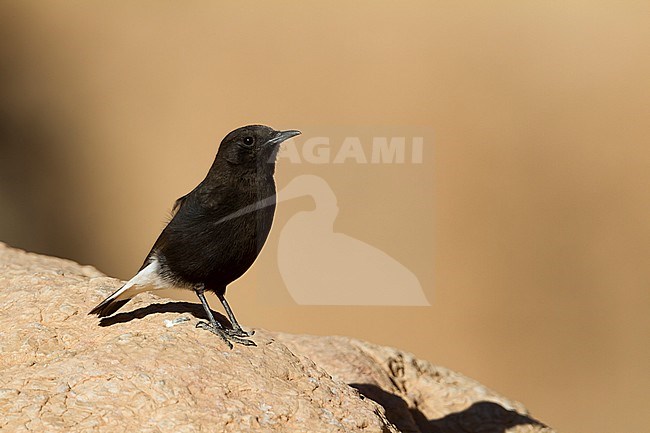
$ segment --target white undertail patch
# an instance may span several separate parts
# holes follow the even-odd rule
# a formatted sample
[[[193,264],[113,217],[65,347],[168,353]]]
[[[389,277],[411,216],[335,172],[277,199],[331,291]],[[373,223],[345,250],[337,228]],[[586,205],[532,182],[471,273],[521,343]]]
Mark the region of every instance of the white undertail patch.
[[[144,292],[170,288],[175,287],[160,275],[160,263],[157,257],[154,256],[149,264],[142,269],[121,288],[111,296],[112,300],[117,300],[130,299],[138,294]]]

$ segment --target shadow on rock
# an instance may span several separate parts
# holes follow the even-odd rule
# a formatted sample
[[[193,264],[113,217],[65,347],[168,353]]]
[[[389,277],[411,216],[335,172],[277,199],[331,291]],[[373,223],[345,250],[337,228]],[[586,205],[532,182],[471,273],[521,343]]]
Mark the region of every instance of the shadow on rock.
[[[115,324],[128,322],[134,319],[142,319],[150,314],[167,313],[188,313],[198,319],[207,320],[203,307],[199,304],[188,302],[172,302],[151,304],[131,311],[119,313],[109,317],[101,318],[99,326],[110,326]],[[231,325],[225,317],[219,313],[212,311],[215,318],[224,328],[231,328]]]
[[[350,384],[350,386],[358,390],[360,394],[380,404],[385,410],[388,420],[396,426],[401,432],[426,433],[466,433],[470,432],[485,433],[504,433],[509,429],[516,426],[529,424],[541,427],[547,427],[533,418],[505,408],[498,403],[487,401],[476,402],[466,409],[458,412],[452,413],[437,419],[428,419],[418,408],[409,408],[407,403],[399,396],[388,392],[373,384]]]

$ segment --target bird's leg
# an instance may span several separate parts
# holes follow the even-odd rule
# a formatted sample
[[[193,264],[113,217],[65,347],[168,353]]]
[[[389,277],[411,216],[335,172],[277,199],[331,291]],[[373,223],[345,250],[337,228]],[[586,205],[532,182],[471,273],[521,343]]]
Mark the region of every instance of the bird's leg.
[[[223,327],[216,321],[213,315],[205,297],[204,292],[205,290],[203,286],[199,288],[195,289],[195,291],[201,302],[208,318],[209,322],[199,321],[195,327],[208,330],[218,336],[232,349],[232,345],[231,341],[244,345],[251,346],[256,344],[250,340],[242,339],[235,335],[231,335],[227,334]]]
[[[232,326],[232,330],[226,330],[227,334],[242,337],[249,337],[255,334],[254,329],[249,332],[244,331],[236,319],[228,303],[225,298],[225,294],[217,292],[217,295],[223,306],[227,314],[229,320]]]

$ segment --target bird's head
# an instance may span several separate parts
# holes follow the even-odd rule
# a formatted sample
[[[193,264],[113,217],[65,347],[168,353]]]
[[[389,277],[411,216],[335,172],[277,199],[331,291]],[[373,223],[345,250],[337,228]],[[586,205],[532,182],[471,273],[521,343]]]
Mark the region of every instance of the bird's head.
[[[237,129],[229,133],[222,141],[218,153],[217,158],[222,158],[230,164],[239,165],[247,165],[253,167],[259,167],[263,164],[267,164],[274,165],[279,146],[284,141],[301,133],[296,130],[277,131],[269,127],[262,125],[248,125]]]

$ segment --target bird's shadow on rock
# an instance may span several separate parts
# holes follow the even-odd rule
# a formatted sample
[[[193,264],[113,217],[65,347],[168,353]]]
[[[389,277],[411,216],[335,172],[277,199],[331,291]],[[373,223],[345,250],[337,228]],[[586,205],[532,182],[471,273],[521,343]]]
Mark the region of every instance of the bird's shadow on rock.
[[[103,327],[110,326],[120,323],[125,323],[135,319],[141,319],[151,314],[166,313],[188,313],[200,320],[207,320],[203,307],[199,304],[188,302],[171,301],[166,303],[157,303],[138,308],[134,310],[120,313],[107,317],[101,319],[99,325]],[[231,324],[224,316],[217,312],[212,311],[213,317],[225,328],[231,328]]]
[[[470,432],[485,433],[504,433],[513,426],[529,424],[541,427],[547,427],[533,418],[505,408],[497,403],[489,401],[482,401],[476,402],[462,411],[451,413],[443,417],[435,419],[428,419],[418,408],[409,408],[406,402],[398,395],[388,392],[373,384],[350,384],[350,386],[358,390],[360,394],[380,404],[385,410],[388,420],[396,426],[400,431],[409,432],[434,433],[466,433]]]

